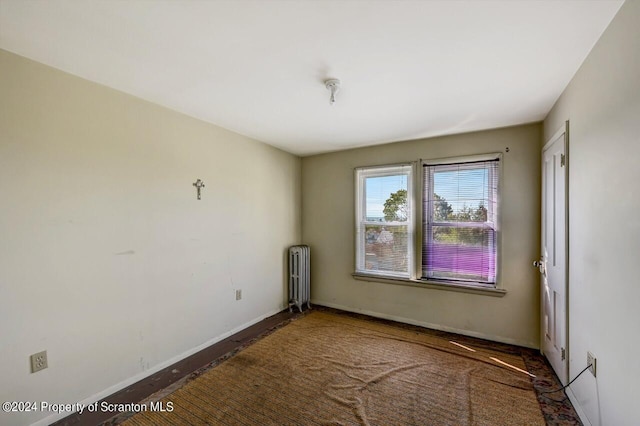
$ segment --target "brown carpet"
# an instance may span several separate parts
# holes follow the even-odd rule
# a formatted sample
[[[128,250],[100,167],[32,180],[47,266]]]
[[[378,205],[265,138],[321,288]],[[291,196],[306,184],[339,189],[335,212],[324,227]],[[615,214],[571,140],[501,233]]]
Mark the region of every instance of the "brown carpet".
[[[426,333],[317,310],[293,322],[261,340],[162,399],[165,409],[170,401],[174,407],[172,412],[140,412],[125,422],[126,426],[145,425],[457,425],[545,425],[544,420],[522,357],[518,355],[481,347],[473,347]]]

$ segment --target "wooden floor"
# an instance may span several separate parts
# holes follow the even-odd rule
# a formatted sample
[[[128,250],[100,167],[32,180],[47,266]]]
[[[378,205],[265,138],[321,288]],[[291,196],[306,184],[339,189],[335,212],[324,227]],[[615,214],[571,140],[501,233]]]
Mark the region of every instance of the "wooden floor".
[[[298,314],[284,311],[265,319],[223,340],[176,363],[144,379],[101,400],[113,404],[139,402],[156,392],[163,389],[238,347],[244,344]],[[94,426],[110,419],[115,413],[103,412],[98,411],[94,412],[85,412],[81,415],[74,413],[53,424],[57,426],[76,425]]]

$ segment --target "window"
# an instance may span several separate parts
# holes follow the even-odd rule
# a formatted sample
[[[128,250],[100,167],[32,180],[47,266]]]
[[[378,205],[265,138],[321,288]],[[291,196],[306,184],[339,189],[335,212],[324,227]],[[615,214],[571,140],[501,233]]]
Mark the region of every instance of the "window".
[[[411,282],[416,285],[427,283],[440,286],[477,287],[481,290],[497,291],[498,247],[500,153],[477,156],[422,162],[422,175],[414,179],[414,171],[420,169],[417,163],[411,164],[356,168],[356,275]],[[415,206],[421,202],[422,209],[416,212]]]
[[[412,208],[412,165],[400,165],[384,167],[362,168],[356,170],[356,187],[357,191],[356,202],[356,272],[360,273],[410,278],[413,267],[413,238],[414,222]]]
[[[425,164],[423,168],[423,231],[422,258],[422,277],[428,279],[474,282],[479,284],[496,285],[497,245],[497,218],[498,160],[496,160],[431,165]]]

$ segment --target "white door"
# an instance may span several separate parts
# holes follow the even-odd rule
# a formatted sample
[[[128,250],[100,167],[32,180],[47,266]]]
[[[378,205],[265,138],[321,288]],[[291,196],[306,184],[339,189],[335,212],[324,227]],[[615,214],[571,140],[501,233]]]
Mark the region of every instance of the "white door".
[[[539,267],[541,275],[541,327],[542,351],[549,361],[562,383],[566,384],[568,377],[567,343],[568,331],[567,308],[567,235],[567,173],[568,167],[566,153],[568,121],[544,146],[542,154],[542,212],[541,259],[534,264]]]

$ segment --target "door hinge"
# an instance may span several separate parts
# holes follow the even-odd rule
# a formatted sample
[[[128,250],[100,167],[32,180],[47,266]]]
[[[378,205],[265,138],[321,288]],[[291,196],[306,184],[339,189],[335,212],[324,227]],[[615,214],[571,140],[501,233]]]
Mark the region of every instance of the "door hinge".
[[[561,360],[565,360],[566,356],[566,352],[565,348],[561,348]]]
[[[565,154],[561,154],[560,161],[561,168],[562,167],[564,167],[566,162]]]

